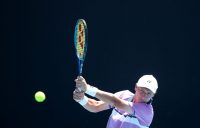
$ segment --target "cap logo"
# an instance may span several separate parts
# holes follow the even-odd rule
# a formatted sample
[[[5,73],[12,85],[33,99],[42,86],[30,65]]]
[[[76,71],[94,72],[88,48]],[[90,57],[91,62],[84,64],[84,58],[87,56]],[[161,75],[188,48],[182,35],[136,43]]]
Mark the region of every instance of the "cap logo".
[[[151,83],[151,81],[149,80],[146,82]]]

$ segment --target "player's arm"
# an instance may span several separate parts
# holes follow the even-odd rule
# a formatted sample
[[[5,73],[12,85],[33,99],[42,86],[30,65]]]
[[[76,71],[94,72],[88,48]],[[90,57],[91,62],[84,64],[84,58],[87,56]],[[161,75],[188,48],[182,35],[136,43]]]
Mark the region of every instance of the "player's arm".
[[[76,84],[76,87],[80,88],[81,90],[85,92],[91,96],[95,97],[104,102],[110,105],[125,111],[129,113],[132,113],[132,110],[130,106],[129,105],[128,101],[123,100],[114,95],[114,94],[100,90],[94,87],[93,87],[86,83],[85,79],[83,77],[79,77],[79,78],[75,80]]]
[[[83,106],[85,109],[91,112],[96,112],[94,113],[98,112],[109,109],[109,108],[108,104],[102,101],[98,101],[94,99],[89,98],[87,104]]]
[[[125,111],[129,113],[132,113],[132,110],[129,104],[129,102],[119,98],[112,93],[106,92],[98,89],[96,92],[96,93],[95,97],[98,98],[98,99],[103,101],[109,104],[110,104],[110,105]]]
[[[79,90],[75,89],[75,91],[73,93],[73,99],[79,103],[87,110],[91,112],[95,112],[93,113],[99,112],[104,110],[109,109],[109,105],[106,103],[102,101],[98,101],[94,99],[89,98],[84,95],[84,92],[80,92]]]

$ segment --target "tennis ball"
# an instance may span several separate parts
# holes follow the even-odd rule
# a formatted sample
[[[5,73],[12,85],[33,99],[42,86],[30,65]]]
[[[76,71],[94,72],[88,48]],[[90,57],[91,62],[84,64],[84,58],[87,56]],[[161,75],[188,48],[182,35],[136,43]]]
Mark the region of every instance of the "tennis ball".
[[[41,91],[37,91],[35,94],[35,100],[38,102],[43,102],[46,98],[45,94]]]

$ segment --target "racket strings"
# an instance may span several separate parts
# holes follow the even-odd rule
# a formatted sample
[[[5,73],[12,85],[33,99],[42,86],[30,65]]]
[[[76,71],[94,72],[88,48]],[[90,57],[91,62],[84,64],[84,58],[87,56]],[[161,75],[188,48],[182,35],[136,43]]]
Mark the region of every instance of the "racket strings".
[[[83,57],[85,48],[84,45],[85,47],[85,32],[83,23],[80,23],[78,26],[77,32],[78,30],[76,38],[79,40],[77,40],[78,42],[76,44],[77,54],[80,59],[83,59],[84,55]]]

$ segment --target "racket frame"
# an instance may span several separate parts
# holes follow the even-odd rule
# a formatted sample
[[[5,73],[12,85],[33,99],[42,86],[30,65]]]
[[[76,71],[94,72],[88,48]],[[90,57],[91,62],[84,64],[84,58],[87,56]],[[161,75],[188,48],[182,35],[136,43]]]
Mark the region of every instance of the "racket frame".
[[[88,43],[88,30],[87,25],[84,19],[78,19],[75,27],[74,38],[74,42],[75,50],[77,58],[78,66],[78,75],[81,76],[82,74],[83,65],[84,63],[87,51]],[[83,24],[83,28],[84,26],[83,30],[85,35],[85,39],[83,40],[85,40],[84,44],[83,48],[84,46],[83,51],[84,49],[83,54],[81,58],[77,49],[77,44],[79,39],[78,38],[80,37],[77,37],[78,31],[77,29],[79,29],[79,25],[82,24]]]

